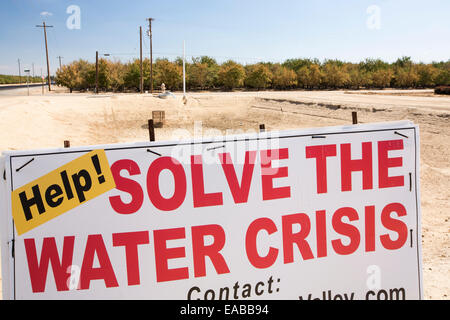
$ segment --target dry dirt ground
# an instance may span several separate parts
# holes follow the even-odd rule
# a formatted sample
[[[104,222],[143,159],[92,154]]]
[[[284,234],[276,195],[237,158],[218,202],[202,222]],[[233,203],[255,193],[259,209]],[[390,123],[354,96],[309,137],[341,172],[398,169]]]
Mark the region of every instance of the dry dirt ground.
[[[450,239],[449,235],[450,183],[450,97],[435,96],[431,90],[334,91],[247,92],[223,93],[189,93],[186,105],[182,101],[182,96],[177,93],[176,98],[162,99],[146,94],[102,94],[95,96],[88,94],[68,94],[62,89],[40,96],[41,89],[33,88],[29,97],[25,91],[15,94],[0,95],[0,150],[13,150],[63,147],[63,140],[70,140],[72,146],[125,142],[148,141],[147,119],[151,119],[153,110],[165,110],[166,126],[156,129],[156,140],[172,140],[176,129],[182,128],[194,135],[194,121],[202,121],[203,135],[227,134],[227,130],[246,132],[258,129],[259,124],[265,123],[266,130],[294,129],[351,124],[351,111],[357,111],[359,123],[380,122],[398,120],[412,120],[420,126],[421,146],[421,189],[424,298],[429,299],[447,299],[450,294],[449,259]]]

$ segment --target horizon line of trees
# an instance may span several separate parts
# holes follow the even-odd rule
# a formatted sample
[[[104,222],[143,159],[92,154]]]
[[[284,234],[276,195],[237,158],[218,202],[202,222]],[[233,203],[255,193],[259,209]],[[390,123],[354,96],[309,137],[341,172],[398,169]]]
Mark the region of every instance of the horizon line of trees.
[[[22,84],[26,84],[27,80],[27,76],[25,75],[20,76],[16,75],[6,75],[0,74],[0,84],[17,84],[21,83]],[[42,82],[42,80],[40,76],[34,76],[36,77],[29,76],[28,78],[28,82],[31,83],[37,83]]]
[[[220,64],[213,58],[207,56],[193,57],[191,62],[186,62],[186,86],[188,90],[229,90],[242,88],[247,89],[275,89],[279,90],[296,89],[349,89],[372,88],[433,88],[439,85],[450,85],[450,60],[425,64],[413,62],[410,57],[401,57],[391,64],[380,59],[366,59],[358,63],[354,63],[337,60],[325,60],[321,62],[317,59],[289,59],[281,63],[263,62],[243,65],[232,60]],[[98,62],[98,80],[99,90],[108,91],[139,91],[140,77],[140,63],[139,59],[124,63],[120,61],[112,61],[102,58]],[[56,72],[55,80],[57,84],[69,88],[70,92],[74,90],[92,90],[95,86],[95,64],[81,59],[65,65]],[[158,89],[163,82],[167,89],[173,91],[182,89],[182,57],[170,62],[167,58],[158,58],[153,64],[153,88]],[[147,57],[143,62],[143,72],[144,90],[150,90],[150,62]]]

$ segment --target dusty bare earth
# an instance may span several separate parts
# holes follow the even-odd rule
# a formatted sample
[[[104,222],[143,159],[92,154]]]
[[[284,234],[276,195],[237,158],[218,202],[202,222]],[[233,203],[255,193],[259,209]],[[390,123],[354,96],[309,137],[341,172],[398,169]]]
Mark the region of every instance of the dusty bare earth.
[[[183,105],[181,94],[175,98],[161,99],[150,95],[126,94],[109,95],[69,94],[62,90],[41,96],[40,88],[31,89],[33,95],[28,97],[24,91],[17,94],[0,95],[0,150],[12,150],[63,147],[63,140],[70,140],[72,146],[125,142],[148,141],[147,120],[152,117],[151,110],[165,110],[166,126],[156,129],[156,140],[172,140],[175,129],[182,128],[194,133],[194,121],[201,121],[204,135],[226,134],[229,129],[246,131],[258,129],[259,124],[265,123],[266,130],[292,129],[341,125],[351,123],[351,111],[358,111],[358,119],[360,123],[378,122],[409,119],[420,125],[421,141],[421,190],[424,296],[428,299],[447,299],[450,294],[449,259],[450,249],[449,222],[450,196],[450,97],[435,96],[431,90],[399,91],[392,90],[374,91],[313,91],[222,93],[193,93],[188,95],[187,105]]]

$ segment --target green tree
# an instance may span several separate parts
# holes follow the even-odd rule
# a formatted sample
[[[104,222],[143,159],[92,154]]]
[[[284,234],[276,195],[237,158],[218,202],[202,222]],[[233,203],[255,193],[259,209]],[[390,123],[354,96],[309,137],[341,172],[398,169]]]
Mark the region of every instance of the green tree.
[[[93,88],[95,85],[95,64],[94,64],[82,59],[79,60],[75,62],[74,62],[79,71],[81,79],[79,84],[77,87],[78,89],[85,90],[89,88]]]
[[[370,78],[368,77],[368,73],[362,70],[361,69],[359,65],[355,64],[350,64],[350,63],[345,65],[345,67],[348,73],[349,78],[348,85],[350,88],[359,89],[362,87],[366,87],[369,86],[370,82]]]
[[[450,71],[444,70],[440,70],[436,78],[436,85],[450,85]]]
[[[108,68],[108,62],[105,58],[100,58],[98,62],[98,87],[99,91],[103,89],[105,90],[109,89],[110,81],[110,74]],[[88,83],[89,87],[95,87],[96,79],[96,69],[94,64],[92,64],[84,71],[83,75],[83,79]]]
[[[100,58],[98,62],[98,82],[99,90],[102,89],[108,90],[110,87],[110,74],[109,65],[107,60],[103,58]]]
[[[71,94],[76,87],[80,84],[81,80],[80,74],[76,64],[72,63],[63,66],[56,71],[56,76],[55,80],[56,84],[66,87],[70,90]]]
[[[207,87],[208,79],[208,66],[206,63],[202,63],[194,61],[194,63],[188,65],[186,69],[187,76],[186,77],[186,83],[189,88],[198,88],[203,89]]]
[[[129,63],[125,65],[124,76],[124,86],[131,89],[136,90],[140,89],[140,63],[139,59],[135,59],[134,61]]]
[[[414,87],[418,84],[419,76],[416,71],[413,63],[410,57],[404,56],[404,57],[397,59],[397,61],[393,63],[394,75],[393,82],[396,87],[405,88]]]
[[[268,67],[263,64],[258,64],[249,66],[247,72],[246,77],[244,82],[247,87],[260,89],[265,88],[269,86],[271,82],[272,74]]]
[[[80,59],[64,66],[57,71],[55,80],[57,84],[65,86],[72,92],[74,89],[79,90],[84,90],[94,86],[95,84],[95,66],[85,60]]]
[[[371,85],[377,88],[382,88],[389,87],[393,76],[393,72],[389,69],[385,70],[384,69],[380,69],[376,71],[371,73]]]
[[[359,63],[359,69],[360,69],[362,73],[369,73],[369,74],[379,70],[385,70],[389,68],[389,64],[379,59],[371,59],[369,58]]]
[[[115,92],[119,90],[119,89],[123,90],[124,88],[125,83],[126,65],[123,64],[119,61],[112,62],[110,61],[108,62],[109,80],[110,78],[109,84],[110,88]]]
[[[402,57],[397,59],[393,64],[396,68],[404,69],[408,69],[408,70],[412,67],[413,63],[411,59],[411,57],[405,56]]]
[[[434,87],[436,84],[436,80],[438,76],[439,72],[439,70],[432,65],[430,64],[419,64],[415,66],[419,78],[418,81],[418,85],[422,87]]]
[[[309,67],[313,64],[321,65],[317,59],[312,59],[314,60],[308,59],[296,58],[294,59],[288,59],[281,65],[296,72],[303,67]]]
[[[401,68],[396,71],[395,78],[395,83],[397,87],[404,88],[414,87],[418,84],[419,76],[416,71],[412,68],[407,69],[405,68]]]
[[[305,89],[312,88],[311,73],[310,67],[306,66],[302,66],[301,68],[297,70],[297,81],[299,86]]]
[[[271,67],[272,77],[272,87],[278,89],[286,89],[295,87],[297,84],[297,76],[295,72],[293,70],[283,66],[279,64],[275,64]]]
[[[435,61],[432,65],[438,69],[438,73],[436,77],[436,85],[450,85],[450,60],[449,60],[445,62],[442,61],[437,63]]]
[[[317,64],[313,64],[309,66],[304,66],[300,68],[297,72],[298,85],[303,88],[307,89],[320,88],[322,84],[323,73],[319,65]]]
[[[245,71],[243,66],[231,60],[229,60],[221,65],[218,74],[218,80],[219,84],[228,89],[238,88],[243,86],[245,75]]]
[[[349,83],[350,79],[349,75],[346,69],[342,63],[338,61],[327,61],[322,68],[323,72],[323,82],[327,87],[332,88],[341,88],[345,86]]]
[[[181,88],[182,84],[182,67],[175,63],[168,61],[168,59],[157,59],[154,66],[154,77],[157,87],[164,83],[167,89],[174,90]]]
[[[215,59],[207,56],[204,56],[200,57],[199,63],[208,65],[208,69],[206,80],[206,86],[210,88],[213,88],[217,86],[219,81],[219,76],[218,76],[220,68],[218,64]]]

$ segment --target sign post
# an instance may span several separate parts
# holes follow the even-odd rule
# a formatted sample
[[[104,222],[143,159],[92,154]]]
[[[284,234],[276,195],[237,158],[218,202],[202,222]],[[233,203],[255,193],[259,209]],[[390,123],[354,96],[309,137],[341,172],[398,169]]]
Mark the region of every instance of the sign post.
[[[30,71],[29,69],[25,69],[24,71],[27,75],[27,93],[28,97],[30,95],[29,88],[29,75]]]
[[[276,132],[265,132],[185,141],[147,142],[132,144],[78,147],[67,149],[4,152],[0,164],[6,179],[0,184],[1,208],[0,222],[2,262],[3,298],[8,299],[195,299],[206,300],[265,299],[388,300],[419,299],[423,298],[419,179],[419,127],[408,121],[395,122]]]

